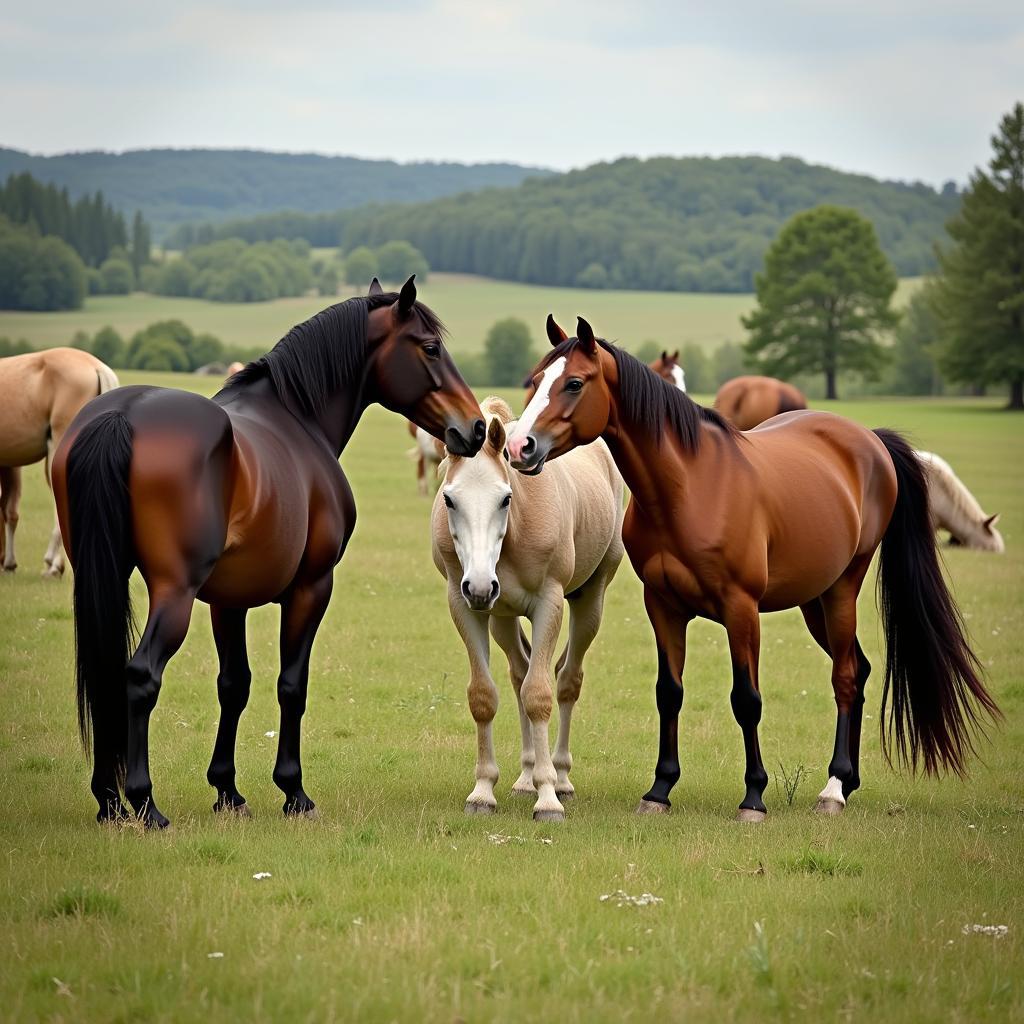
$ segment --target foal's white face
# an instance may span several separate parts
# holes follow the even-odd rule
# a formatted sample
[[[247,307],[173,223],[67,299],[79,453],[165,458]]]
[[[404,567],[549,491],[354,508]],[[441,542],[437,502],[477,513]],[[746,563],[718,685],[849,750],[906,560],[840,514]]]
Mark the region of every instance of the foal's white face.
[[[488,611],[501,593],[496,569],[507,527],[512,494],[508,467],[503,456],[505,433],[500,421],[492,419],[489,424],[487,441],[478,455],[470,459],[460,458],[450,466],[442,490],[450,532],[463,573],[461,591],[468,606],[475,611]]]

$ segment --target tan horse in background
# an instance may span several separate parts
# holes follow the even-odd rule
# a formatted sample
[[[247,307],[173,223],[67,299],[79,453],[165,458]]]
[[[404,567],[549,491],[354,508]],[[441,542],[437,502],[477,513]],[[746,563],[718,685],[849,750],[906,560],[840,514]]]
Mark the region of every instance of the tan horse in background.
[[[806,398],[801,391],[792,385],[772,377],[749,375],[735,378],[723,384],[717,393],[713,408],[740,430],[750,430],[766,420],[781,413],[804,409],[808,407]]]
[[[605,592],[622,559],[623,482],[603,441],[574,450],[538,476],[525,476],[509,468],[504,442],[513,416],[505,401],[491,397],[481,405],[488,422],[487,441],[476,458],[449,457],[444,466],[446,473],[432,510],[432,549],[435,565],[448,581],[448,608],[465,645],[471,666],[467,700],[477,727],[476,784],[466,801],[465,812],[489,814],[497,808],[494,790],[499,774],[493,747],[492,728],[499,695],[490,670],[488,630],[505,653],[518,704],[522,738],[521,771],[512,793],[537,795],[533,815],[536,820],[563,820],[563,800],[571,796],[569,735],[572,712],[583,683],[583,659],[600,628]],[[569,636],[555,670],[559,725],[554,759],[550,754],[548,726],[552,708],[551,668],[567,599],[569,606]],[[528,643],[518,620],[523,615],[532,623],[532,643]]]
[[[1004,540],[995,525],[999,518],[998,514],[987,516],[973,495],[956,475],[950,465],[937,454],[918,450],[915,454],[925,467],[929,493],[929,510],[935,530],[943,529],[949,532],[952,543],[973,549],[1001,553],[1005,551]]]
[[[427,432],[409,420],[407,425],[410,436],[416,441],[415,446],[406,453],[417,463],[417,488],[420,495],[426,498],[436,487],[440,465],[445,455],[444,445]],[[431,471],[430,475],[434,487],[428,484],[427,473],[428,466]]]
[[[21,488],[20,467],[45,459],[45,474],[49,486],[52,456],[66,429],[79,410],[91,399],[118,386],[118,378],[108,366],[87,352],[69,348],[55,348],[48,350],[0,359],[0,519],[5,527],[0,542],[3,570],[12,572],[17,566],[14,545],[14,534],[18,522]],[[46,567],[44,575],[58,578],[64,571],[64,552],[56,521],[44,559]]]

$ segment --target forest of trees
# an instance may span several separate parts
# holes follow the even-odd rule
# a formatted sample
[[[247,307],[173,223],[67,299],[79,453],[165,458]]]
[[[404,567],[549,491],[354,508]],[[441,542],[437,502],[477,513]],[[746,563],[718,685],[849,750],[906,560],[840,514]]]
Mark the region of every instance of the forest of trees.
[[[41,236],[37,228],[14,224],[0,213],[0,309],[47,311],[76,309],[82,305],[87,289],[86,269],[77,253],[63,240],[54,236]]]
[[[409,163],[307,154],[273,153],[249,150],[171,149],[138,150],[122,153],[84,152],[45,157],[0,147],[0,181],[12,174],[29,172],[38,179],[68,189],[74,196],[101,190],[112,205],[121,210],[140,210],[161,242],[173,227],[184,222],[219,221],[288,209],[310,212],[337,210],[369,203],[416,202],[481,188],[514,186],[528,177],[554,172],[510,164]],[[249,241],[299,236],[279,230]],[[337,245],[337,231],[325,245]]]
[[[315,245],[340,244],[345,251],[398,239],[408,240],[422,252],[432,268],[549,285],[714,292],[750,292],[768,246],[792,214],[822,203],[852,207],[872,222],[883,249],[900,276],[917,275],[934,268],[934,242],[941,237],[945,221],[958,210],[959,196],[952,185],[939,192],[925,185],[890,183],[787,159],[747,158],[624,159],[549,178],[527,180],[516,188],[490,190],[411,205],[374,206],[314,216],[286,213],[221,226],[187,229],[175,236],[178,241],[233,236],[254,240],[278,235],[303,237]]]

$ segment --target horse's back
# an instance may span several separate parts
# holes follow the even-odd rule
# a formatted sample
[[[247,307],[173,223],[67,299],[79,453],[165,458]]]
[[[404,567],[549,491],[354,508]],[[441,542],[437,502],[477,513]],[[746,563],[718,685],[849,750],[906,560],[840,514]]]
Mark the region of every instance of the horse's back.
[[[775,378],[755,375],[746,375],[729,380],[718,390],[713,407],[741,430],[750,430],[767,420],[779,414],[807,408],[807,404],[804,395],[794,386]]]

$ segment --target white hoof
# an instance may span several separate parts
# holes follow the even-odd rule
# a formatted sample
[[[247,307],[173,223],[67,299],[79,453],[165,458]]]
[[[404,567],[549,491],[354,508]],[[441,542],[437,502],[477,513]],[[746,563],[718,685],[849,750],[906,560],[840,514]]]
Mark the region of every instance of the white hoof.
[[[767,817],[767,812],[749,808],[744,808],[740,807],[735,818],[738,822],[753,823],[762,823]]]
[[[659,815],[668,814],[672,811],[670,805],[658,802],[641,799],[636,809],[637,815]]]
[[[480,803],[471,801],[467,801],[464,808],[465,815],[490,815],[496,813],[496,803],[492,804]]]
[[[538,822],[562,822],[565,818],[564,810],[546,809],[541,810],[534,810],[533,815],[533,819]]]
[[[845,806],[845,802],[829,798],[819,797],[814,809],[815,813],[827,816],[837,816],[843,813]]]

